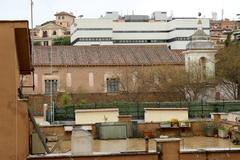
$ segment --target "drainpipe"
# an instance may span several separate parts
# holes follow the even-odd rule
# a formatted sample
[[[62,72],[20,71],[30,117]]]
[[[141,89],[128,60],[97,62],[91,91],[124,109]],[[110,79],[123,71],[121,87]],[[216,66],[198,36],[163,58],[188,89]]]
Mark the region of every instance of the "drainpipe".
[[[44,104],[43,107],[43,109],[44,121],[47,121],[47,112],[48,104]]]

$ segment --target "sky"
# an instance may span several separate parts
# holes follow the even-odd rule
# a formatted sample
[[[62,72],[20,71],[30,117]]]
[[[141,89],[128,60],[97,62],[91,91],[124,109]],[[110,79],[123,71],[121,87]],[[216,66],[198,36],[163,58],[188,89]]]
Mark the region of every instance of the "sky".
[[[121,15],[132,14],[134,11],[134,14],[142,14],[151,15],[155,11],[167,11],[169,15],[173,14],[174,17],[196,17],[198,12],[201,12],[203,17],[212,18],[212,12],[217,12],[218,18],[219,20],[222,16],[222,8],[224,11],[224,18],[237,19],[236,14],[240,14],[240,0],[33,0],[34,6],[33,4],[34,26],[38,25],[46,21],[55,19],[54,14],[61,11],[73,12],[76,17],[83,14],[85,18],[96,18],[104,15],[106,11],[118,11]],[[19,19],[30,20],[30,8],[31,0],[1,0],[0,11],[0,20],[17,20]]]

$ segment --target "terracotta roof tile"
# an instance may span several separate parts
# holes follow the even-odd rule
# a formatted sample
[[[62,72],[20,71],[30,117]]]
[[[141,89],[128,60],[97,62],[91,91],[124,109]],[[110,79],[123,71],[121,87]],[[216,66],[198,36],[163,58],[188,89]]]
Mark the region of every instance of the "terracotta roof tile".
[[[111,46],[60,46],[48,47],[34,47],[34,65],[51,65],[51,51],[52,51],[53,65],[65,65],[76,66],[95,65],[93,66],[102,65],[149,65],[172,64],[177,64],[184,65],[184,54],[178,52],[181,51],[175,51],[169,50],[167,46],[161,45],[113,45]]]

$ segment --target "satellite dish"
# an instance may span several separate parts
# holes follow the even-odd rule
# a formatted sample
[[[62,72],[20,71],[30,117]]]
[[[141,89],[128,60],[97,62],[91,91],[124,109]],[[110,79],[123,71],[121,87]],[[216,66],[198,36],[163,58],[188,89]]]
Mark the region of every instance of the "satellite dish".
[[[202,15],[201,12],[198,12],[198,16],[200,17]]]

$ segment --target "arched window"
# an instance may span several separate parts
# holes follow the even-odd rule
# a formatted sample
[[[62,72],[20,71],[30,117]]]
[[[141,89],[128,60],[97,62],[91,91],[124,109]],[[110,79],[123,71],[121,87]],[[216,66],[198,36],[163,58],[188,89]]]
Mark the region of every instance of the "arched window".
[[[42,37],[48,37],[48,32],[47,31],[43,31]]]
[[[54,29],[53,34],[54,35],[56,35],[56,31]]]
[[[202,56],[199,60],[200,69],[201,73],[201,77],[204,81],[207,77],[207,69],[206,65],[207,61],[207,58],[203,57]]]

